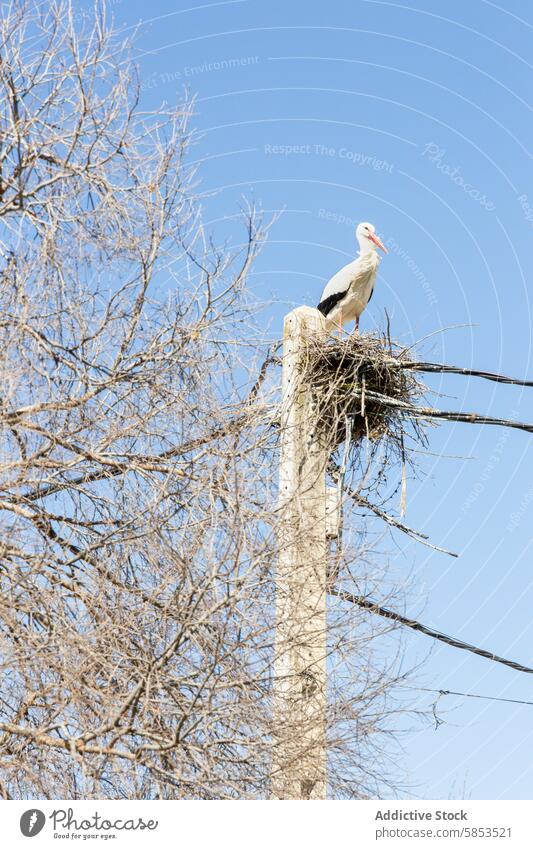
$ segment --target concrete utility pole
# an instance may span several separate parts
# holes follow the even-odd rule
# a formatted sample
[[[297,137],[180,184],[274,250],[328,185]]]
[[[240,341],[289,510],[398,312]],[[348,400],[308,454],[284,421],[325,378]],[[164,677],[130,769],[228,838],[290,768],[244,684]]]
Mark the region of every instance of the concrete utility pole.
[[[279,553],[276,583],[277,600],[274,705],[275,722],[272,785],[272,797],[280,799],[326,799],[326,596],[327,538],[331,533],[327,526],[325,472],[327,459],[325,434],[317,413],[310,386],[301,377],[308,354],[308,343],[311,338],[326,333],[322,315],[314,308],[300,307],[286,316],[284,325],[279,506],[280,514]]]

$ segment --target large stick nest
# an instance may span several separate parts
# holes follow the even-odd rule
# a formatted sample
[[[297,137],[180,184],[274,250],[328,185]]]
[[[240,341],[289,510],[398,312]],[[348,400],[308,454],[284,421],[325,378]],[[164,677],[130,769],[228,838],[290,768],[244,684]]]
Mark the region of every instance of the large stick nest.
[[[305,378],[314,388],[321,419],[324,425],[328,440],[334,449],[345,440],[345,424],[347,417],[351,420],[351,441],[355,443],[366,437],[373,442],[386,437],[403,446],[406,414],[418,432],[418,423],[409,416],[406,407],[412,407],[425,394],[426,388],[415,376],[413,369],[402,369],[402,359],[413,360],[410,350],[393,343],[388,336],[367,335],[361,336],[351,335],[344,340],[331,337],[326,340],[317,337],[310,342]]]

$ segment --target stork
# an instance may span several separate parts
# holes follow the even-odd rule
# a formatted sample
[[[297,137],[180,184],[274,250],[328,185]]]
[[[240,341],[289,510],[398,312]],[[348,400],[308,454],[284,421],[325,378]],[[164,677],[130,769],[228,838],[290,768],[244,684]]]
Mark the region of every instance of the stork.
[[[377,252],[378,247],[385,253],[389,252],[376,234],[374,225],[364,222],[357,225],[356,234],[360,248],[359,255],[357,259],[341,268],[329,281],[324,289],[317,308],[326,317],[329,329],[338,325],[340,335],[342,325],[355,319],[355,332],[359,333],[359,318],[372,297],[378,268],[381,258]]]

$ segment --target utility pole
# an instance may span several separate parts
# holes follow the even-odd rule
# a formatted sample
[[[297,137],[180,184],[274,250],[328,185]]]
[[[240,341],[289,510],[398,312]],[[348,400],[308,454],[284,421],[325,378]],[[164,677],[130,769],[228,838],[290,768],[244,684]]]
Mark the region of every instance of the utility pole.
[[[284,326],[279,503],[279,551],[276,581],[276,643],[274,697],[274,741],[271,797],[279,799],[326,799],[326,714],[327,692],[326,659],[326,577],[328,546],[327,541],[325,468],[327,463],[326,436],[318,415],[312,388],[302,375],[308,356],[308,343],[315,336],[326,336],[324,318],[315,308],[299,307],[286,316]]]

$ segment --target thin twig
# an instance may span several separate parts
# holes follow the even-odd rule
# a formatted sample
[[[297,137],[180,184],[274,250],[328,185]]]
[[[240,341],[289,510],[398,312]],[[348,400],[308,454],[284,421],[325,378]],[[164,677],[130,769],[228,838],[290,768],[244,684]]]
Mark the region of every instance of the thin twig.
[[[362,507],[369,510],[388,524],[404,533],[418,542],[433,550],[443,553],[453,557],[458,557],[458,554],[438,546],[431,544],[428,540],[428,536],[411,528],[372,503],[357,492],[351,489],[346,489],[345,494],[349,496],[355,502]],[[338,479],[340,468],[332,461],[329,462],[328,470],[334,480]]]

